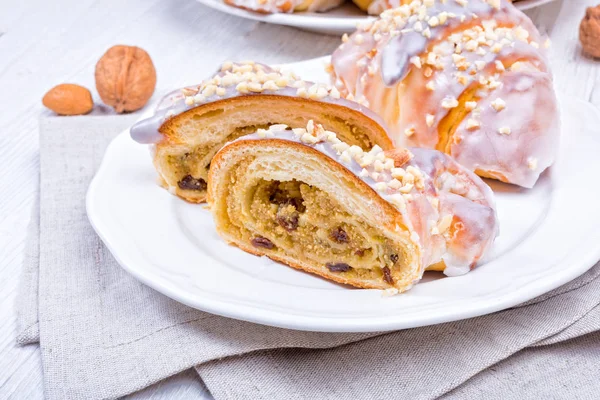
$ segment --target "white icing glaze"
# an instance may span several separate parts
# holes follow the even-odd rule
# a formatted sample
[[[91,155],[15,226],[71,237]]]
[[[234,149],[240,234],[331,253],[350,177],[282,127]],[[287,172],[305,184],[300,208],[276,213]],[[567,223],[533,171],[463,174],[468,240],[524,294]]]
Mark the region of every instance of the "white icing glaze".
[[[377,146],[369,152],[363,152],[358,146],[350,146],[340,141],[333,132],[326,131],[319,125],[314,125],[311,120],[306,129],[298,128],[291,130],[284,125],[273,125],[268,129],[240,138],[235,141],[276,138],[302,144],[311,147],[339,163],[369,186],[380,196],[399,211],[414,243],[423,250],[423,265],[432,265],[444,260],[450,274],[456,275],[458,270],[467,273],[491,246],[497,234],[497,220],[494,208],[493,194],[488,186],[479,178],[440,152],[415,148],[408,152],[411,158],[400,168],[394,168],[394,160]]]
[[[354,110],[359,111],[380,125],[385,127],[383,120],[376,114],[364,106],[353,101],[341,98],[338,90],[328,85],[303,81],[294,74],[253,62],[236,63],[226,62],[221,67],[218,73],[210,79],[198,85],[184,88],[171,92],[161,100],[153,116],[138,122],[131,129],[131,137],[139,143],[147,144],[160,142],[163,138],[159,130],[162,125],[167,119],[190,110],[201,105],[239,96],[264,95],[275,95],[293,97],[302,97],[338,105]]]
[[[452,144],[450,153],[458,162],[475,170],[496,171],[504,175],[507,181],[525,187],[533,187],[541,173],[554,162],[556,150],[559,144],[560,134],[558,114],[552,82],[548,74],[537,72],[513,72],[503,74],[501,87],[479,102],[480,120],[485,122],[480,129],[470,131],[466,129],[466,120],[462,121],[456,132],[456,136],[462,138],[462,143]],[[500,112],[495,111],[491,104],[495,98],[503,98],[507,105],[507,109]],[[510,127],[510,134],[500,133],[503,127]],[[529,160],[535,160],[535,169],[529,164]]]
[[[332,75],[339,90],[362,100],[385,119],[396,145],[436,148],[446,151],[471,170],[483,170],[512,183],[527,187],[533,186],[542,171],[553,163],[558,142],[559,128],[557,107],[540,35],[526,16],[505,1],[470,0],[463,6],[452,0],[446,2],[417,0],[412,3],[383,13],[378,21],[361,27],[334,52],[332,58]],[[475,108],[461,115],[451,144],[440,143],[439,126],[456,106],[460,107],[461,96],[472,101]]]

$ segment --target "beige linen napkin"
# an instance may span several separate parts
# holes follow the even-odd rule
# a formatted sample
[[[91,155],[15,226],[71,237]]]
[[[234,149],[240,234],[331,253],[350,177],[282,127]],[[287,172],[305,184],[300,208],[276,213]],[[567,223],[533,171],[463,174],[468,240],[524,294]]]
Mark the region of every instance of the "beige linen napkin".
[[[560,349],[571,349],[577,361],[589,366],[594,360],[592,347],[599,335],[586,335],[582,343],[564,342],[600,329],[600,266],[596,266],[575,281],[517,308],[470,320],[384,334],[330,334],[284,330],[219,317],[189,308],[169,299],[138,282],[121,269],[89,225],[85,209],[86,190],[110,140],[133,121],[134,116],[104,116],[100,117],[45,118],[40,121],[40,200],[30,227],[19,304],[19,343],[40,342],[46,395],[49,399],[99,399],[120,397],[194,366],[216,399],[289,399],[322,398],[333,399],[434,398],[444,394],[457,398],[499,394],[505,387],[492,381],[509,376],[511,387],[521,394],[547,371],[550,364],[558,371],[571,362]],[[561,375],[578,385],[579,395],[584,396],[600,388],[576,368],[565,368]],[[558,382],[553,388],[567,394]]]

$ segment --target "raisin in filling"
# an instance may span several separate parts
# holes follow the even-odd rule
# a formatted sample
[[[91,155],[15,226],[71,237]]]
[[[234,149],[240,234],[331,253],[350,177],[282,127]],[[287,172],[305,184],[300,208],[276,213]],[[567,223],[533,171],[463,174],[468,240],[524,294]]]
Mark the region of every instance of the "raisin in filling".
[[[327,263],[326,266],[331,272],[347,272],[351,270],[352,268],[351,266],[345,263]]]
[[[339,243],[348,243],[349,241],[349,237],[345,230],[344,230],[340,227],[338,227],[331,232],[331,236],[333,240]]]
[[[287,231],[290,232],[295,230],[298,228],[299,218],[299,213],[297,209],[294,205],[289,203],[285,204],[281,204],[278,206],[277,217],[276,216],[277,223]]]
[[[269,249],[273,249],[275,247],[273,243],[268,239],[260,236],[256,236],[258,237],[253,238],[251,242],[253,246],[263,248]]]
[[[201,178],[195,178],[190,175],[186,175],[185,177],[181,179],[178,183],[178,188],[185,190],[190,190],[199,191],[206,190],[207,186],[207,182]]]

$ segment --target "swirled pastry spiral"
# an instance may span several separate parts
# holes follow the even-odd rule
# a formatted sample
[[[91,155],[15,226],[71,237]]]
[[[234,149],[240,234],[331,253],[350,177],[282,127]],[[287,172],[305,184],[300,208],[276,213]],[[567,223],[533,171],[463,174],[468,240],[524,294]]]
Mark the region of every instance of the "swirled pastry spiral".
[[[541,37],[529,19],[505,0],[416,0],[411,3],[382,13],[378,20],[364,25],[348,38],[332,55],[331,75],[344,96],[348,94],[361,101],[383,117],[396,144],[438,149],[450,155],[460,163],[480,175],[531,188],[542,172],[554,162],[560,134],[557,103]]]
[[[378,288],[405,291],[420,279],[426,267],[432,265],[452,276],[468,272],[491,245],[497,233],[497,222],[491,190],[476,176],[440,152],[424,149],[383,151],[378,145],[368,152],[340,141],[335,134],[310,120],[306,128],[289,129],[286,125],[274,125],[225,145],[214,157],[208,179],[208,200],[218,233],[227,241],[250,253],[264,255],[298,269],[313,273],[334,281],[364,288]]]
[[[227,142],[271,125],[284,123],[290,126],[304,126],[311,119],[329,129],[335,129],[342,140],[366,150],[376,145],[389,150],[393,145],[379,117],[358,103],[341,98],[336,88],[321,84],[315,84],[301,80],[294,74],[280,71],[261,64],[250,62],[238,64],[229,62],[223,65],[217,75],[197,86],[185,88],[168,96],[160,103],[156,112],[151,118],[139,122],[131,128],[131,136],[140,143],[154,144],[153,161],[164,186],[173,193],[191,202],[203,202],[206,196],[206,180],[213,155]]]

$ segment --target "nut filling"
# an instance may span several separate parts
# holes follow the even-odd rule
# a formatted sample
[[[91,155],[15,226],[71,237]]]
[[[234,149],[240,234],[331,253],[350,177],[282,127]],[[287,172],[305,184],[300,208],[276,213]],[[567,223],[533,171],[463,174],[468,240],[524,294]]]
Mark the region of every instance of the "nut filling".
[[[166,162],[169,168],[163,169],[164,174],[169,170],[168,182],[176,182],[180,190],[205,191],[207,187],[206,181],[212,158],[221,147],[226,143],[254,132],[258,129],[268,128],[271,124],[263,125],[251,125],[237,128],[224,138],[207,144],[189,149],[183,153],[173,153],[166,156]]]
[[[247,183],[245,194],[241,197],[245,198],[243,217],[229,220],[232,227],[239,230],[243,236],[253,247],[267,249],[274,254],[291,254],[312,264],[321,266],[330,273],[350,278],[357,277],[385,282],[391,285],[402,276],[404,253],[393,241],[382,235],[378,229],[350,214],[325,192],[299,181],[274,181],[261,180]]]

